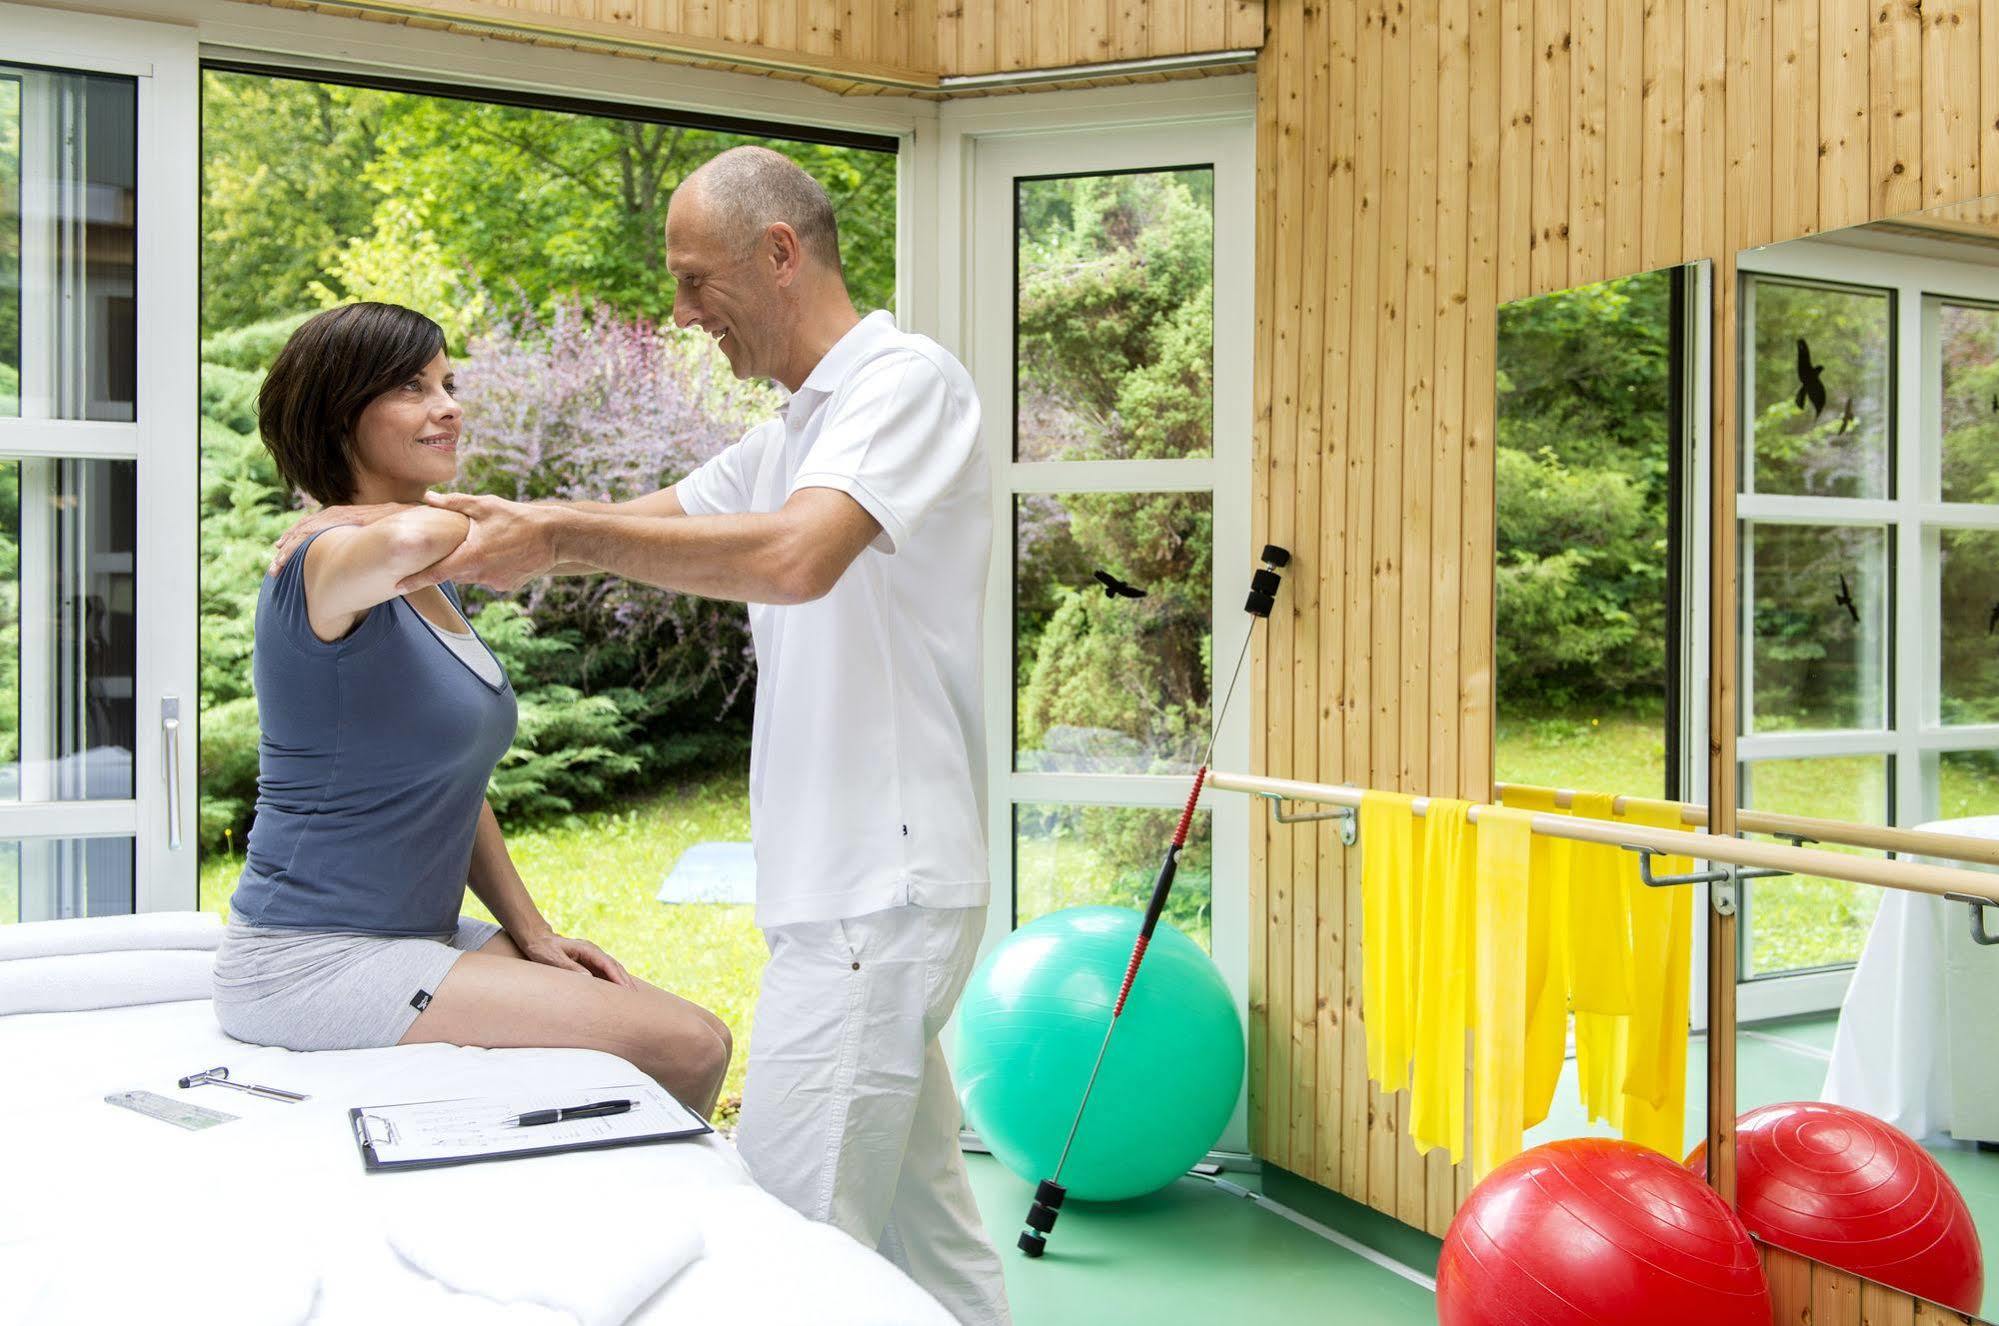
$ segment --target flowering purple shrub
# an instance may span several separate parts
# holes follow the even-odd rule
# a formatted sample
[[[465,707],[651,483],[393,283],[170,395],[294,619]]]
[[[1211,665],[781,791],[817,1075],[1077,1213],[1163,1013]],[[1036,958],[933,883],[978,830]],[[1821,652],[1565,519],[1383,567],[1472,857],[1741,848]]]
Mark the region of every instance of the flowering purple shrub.
[[[604,305],[561,301],[547,320],[519,304],[488,333],[473,338],[459,373],[467,418],[457,487],[522,500],[626,500],[667,487],[734,441],[778,406],[773,389],[736,381],[707,338],[620,314]],[[575,648],[548,656],[549,681],[573,686],[586,695],[609,695],[663,757],[664,745],[679,750],[723,718],[739,742],[741,707],[753,667],[743,606],[690,597],[608,576],[544,578],[510,597],[533,619],[538,636],[565,638]]]

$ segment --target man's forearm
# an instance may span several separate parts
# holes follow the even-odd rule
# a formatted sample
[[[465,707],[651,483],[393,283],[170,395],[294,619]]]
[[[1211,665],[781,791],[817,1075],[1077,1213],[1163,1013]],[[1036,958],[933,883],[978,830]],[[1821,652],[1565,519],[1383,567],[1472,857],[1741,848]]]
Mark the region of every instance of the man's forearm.
[[[556,516],[554,534],[560,564],[582,564],[632,580],[703,597],[762,603],[795,603],[809,597],[796,524],[782,512],[746,515],[659,517],[595,513],[569,507]]]

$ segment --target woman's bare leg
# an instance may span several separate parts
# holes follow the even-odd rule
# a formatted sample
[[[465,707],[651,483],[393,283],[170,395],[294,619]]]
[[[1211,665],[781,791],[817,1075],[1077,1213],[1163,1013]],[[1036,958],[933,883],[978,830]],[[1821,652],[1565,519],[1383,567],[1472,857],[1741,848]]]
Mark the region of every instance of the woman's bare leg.
[[[656,1080],[679,1100],[706,1115],[712,1113],[733,1049],[727,1027],[701,1007],[643,982],[636,988],[617,985],[586,974],[527,961],[502,931],[477,951],[459,957],[400,1043],[436,1042],[492,1048],[550,1047],[595,1049],[621,1056]]]

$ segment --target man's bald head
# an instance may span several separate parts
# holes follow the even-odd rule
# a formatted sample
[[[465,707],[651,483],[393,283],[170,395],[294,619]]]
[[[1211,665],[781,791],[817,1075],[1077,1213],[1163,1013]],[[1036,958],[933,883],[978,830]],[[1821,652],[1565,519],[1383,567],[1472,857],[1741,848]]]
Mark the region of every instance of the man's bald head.
[[[693,192],[711,232],[747,249],[778,222],[788,225],[812,259],[838,274],[841,270],[835,214],[827,192],[814,178],[782,154],[764,147],[746,146],[730,149],[707,161],[683,181],[677,193]]]

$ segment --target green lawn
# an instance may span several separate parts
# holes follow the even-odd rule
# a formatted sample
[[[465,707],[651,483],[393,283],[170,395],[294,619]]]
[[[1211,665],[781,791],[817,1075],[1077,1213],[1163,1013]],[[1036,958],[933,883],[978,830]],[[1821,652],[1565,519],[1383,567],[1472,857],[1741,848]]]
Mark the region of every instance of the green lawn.
[[[738,1046],[718,1114],[731,1118],[740,1092],[752,1012],[767,951],[747,905],[662,904],[654,898],[661,881],[685,848],[702,841],[747,841],[750,830],[745,775],[739,768],[715,772],[632,804],[509,832],[510,852],[538,905],[559,932],[595,941],[640,977],[710,1008],[730,1026]],[[241,857],[215,854],[202,862],[200,901],[203,909],[225,915],[241,866]],[[468,893],[466,912],[490,920],[490,914]]]

